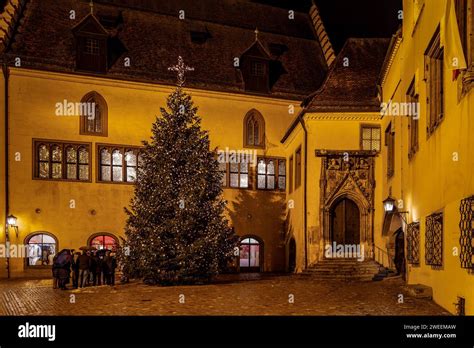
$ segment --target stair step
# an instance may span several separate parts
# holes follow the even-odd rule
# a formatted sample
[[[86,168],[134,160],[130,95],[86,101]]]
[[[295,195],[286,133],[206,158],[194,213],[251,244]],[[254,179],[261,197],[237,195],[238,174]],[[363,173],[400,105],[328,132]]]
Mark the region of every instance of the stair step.
[[[377,271],[371,270],[362,270],[342,271],[336,272],[324,270],[308,270],[304,271],[313,274],[319,273],[322,274],[377,274]]]
[[[352,267],[340,268],[322,267],[315,267],[313,268],[308,268],[308,270],[318,270],[318,269],[330,271],[343,271],[350,270],[348,271],[355,270],[365,270],[379,272],[379,268],[373,267]]]
[[[317,279],[327,279],[350,280],[378,280],[384,278],[388,274],[387,270],[373,260],[358,261],[357,259],[344,259],[324,259],[312,265],[303,271],[302,275]]]

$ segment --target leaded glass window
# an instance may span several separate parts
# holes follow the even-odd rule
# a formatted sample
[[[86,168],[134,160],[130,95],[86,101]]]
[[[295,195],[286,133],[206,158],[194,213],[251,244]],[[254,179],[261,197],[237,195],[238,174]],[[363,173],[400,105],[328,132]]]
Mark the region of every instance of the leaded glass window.
[[[124,147],[108,145],[99,145],[99,162],[100,172],[99,181],[106,182],[123,182],[132,183],[136,181],[140,171],[140,167],[143,163],[143,159],[140,153],[140,148],[136,147]]]
[[[90,170],[89,159],[90,145],[85,143],[70,143],[59,141],[51,142],[47,141],[35,140],[34,145],[35,152],[34,159],[34,177],[40,179],[63,180],[84,181],[88,181]]]

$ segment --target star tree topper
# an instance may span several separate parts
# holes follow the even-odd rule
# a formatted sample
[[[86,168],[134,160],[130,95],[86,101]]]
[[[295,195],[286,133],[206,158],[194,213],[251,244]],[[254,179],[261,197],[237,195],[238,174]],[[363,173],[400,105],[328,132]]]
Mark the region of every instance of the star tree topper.
[[[177,84],[180,88],[184,85],[185,81],[185,73],[188,71],[194,71],[194,68],[188,66],[184,64],[184,60],[180,55],[178,58],[178,64],[174,66],[168,68],[169,71],[176,71],[177,73]]]

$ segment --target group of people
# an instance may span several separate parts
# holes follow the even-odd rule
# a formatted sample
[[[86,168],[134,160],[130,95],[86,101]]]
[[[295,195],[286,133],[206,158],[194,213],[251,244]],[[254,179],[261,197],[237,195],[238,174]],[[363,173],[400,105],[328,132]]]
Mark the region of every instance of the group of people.
[[[73,288],[101,285],[115,285],[115,270],[117,267],[117,261],[114,253],[110,250],[84,250],[82,252],[75,252],[69,249],[64,249],[54,257],[52,269],[53,275],[53,288],[58,288],[66,290],[71,278]]]

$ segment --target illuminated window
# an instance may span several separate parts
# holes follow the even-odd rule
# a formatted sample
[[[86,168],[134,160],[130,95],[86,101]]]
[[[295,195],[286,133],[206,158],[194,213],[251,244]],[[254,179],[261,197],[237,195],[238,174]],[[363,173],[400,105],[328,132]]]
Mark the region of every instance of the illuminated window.
[[[259,158],[257,166],[257,188],[265,190],[286,190],[286,164],[285,160],[281,160],[269,158]]]
[[[55,238],[51,235],[43,233],[37,233],[27,237],[25,244],[28,246],[27,261],[27,266],[43,266],[47,265],[51,266],[53,263],[53,259],[57,252],[57,242]]]
[[[90,175],[90,167],[89,163],[90,145],[85,143],[48,142],[35,139],[34,144],[35,153],[34,158],[34,178],[41,179],[60,180],[83,181],[89,181]]]
[[[107,250],[116,250],[117,248],[118,243],[116,238],[110,235],[95,235],[90,241],[89,246],[93,247],[98,250],[106,249]]]
[[[221,183],[223,187],[227,187],[228,185],[228,173],[227,169],[228,169],[227,163],[223,162],[219,162],[219,171],[220,171],[222,176],[221,181]]]
[[[142,156],[138,147],[127,147],[108,145],[98,145],[99,167],[99,181],[106,182],[121,182],[132,183],[136,181],[142,164]]]
[[[245,162],[241,163],[230,163],[229,166],[230,187],[235,188],[249,188],[249,164]]]
[[[377,125],[361,125],[361,137],[360,141],[362,150],[371,150],[380,151],[381,145],[381,128]]]

